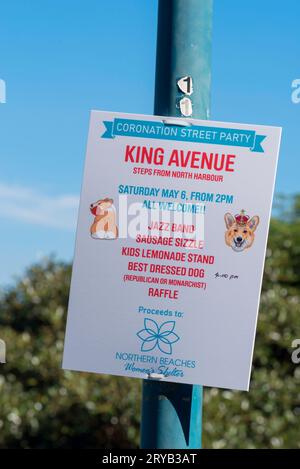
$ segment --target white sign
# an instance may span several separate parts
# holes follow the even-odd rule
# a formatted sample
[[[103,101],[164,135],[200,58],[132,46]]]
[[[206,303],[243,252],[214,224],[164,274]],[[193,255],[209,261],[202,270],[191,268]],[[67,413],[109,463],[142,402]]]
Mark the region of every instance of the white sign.
[[[154,116],[136,115],[92,111],[83,184],[81,196],[63,364],[66,369],[144,378],[155,376],[170,381],[244,390],[248,390],[258,308],[281,130],[281,128],[194,120],[185,121]]]
[[[185,94],[190,95],[193,93],[193,82],[192,77],[188,76],[185,76],[183,77],[177,81],[177,84],[180,90],[181,91]]]
[[[179,104],[181,115],[187,117],[191,116],[193,111],[192,108],[192,103],[191,99],[187,97],[184,97],[179,100]]]

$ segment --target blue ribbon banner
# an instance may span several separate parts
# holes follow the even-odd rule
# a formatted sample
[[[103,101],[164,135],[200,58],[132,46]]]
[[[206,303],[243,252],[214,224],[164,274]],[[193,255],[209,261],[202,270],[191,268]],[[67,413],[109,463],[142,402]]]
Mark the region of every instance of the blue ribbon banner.
[[[184,126],[169,125],[162,122],[116,118],[112,121],[103,121],[106,129],[101,138],[113,138],[117,136],[133,137],[161,139],[199,143],[224,145],[249,148],[252,152],[265,152],[261,144],[266,137],[263,135],[257,135],[255,131],[243,129],[236,129],[205,126],[198,126],[194,125],[188,126]]]

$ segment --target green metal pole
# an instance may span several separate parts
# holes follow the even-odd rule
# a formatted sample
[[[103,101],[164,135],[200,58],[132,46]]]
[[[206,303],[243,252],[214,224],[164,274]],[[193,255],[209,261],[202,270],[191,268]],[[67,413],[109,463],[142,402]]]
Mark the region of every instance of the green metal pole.
[[[205,119],[209,118],[211,69],[210,64],[211,52],[212,0],[159,0],[157,43],[155,98],[154,114],[168,116],[183,116],[180,109],[180,100],[185,97],[191,100],[192,106],[192,113],[191,117]],[[157,449],[194,449],[201,448],[202,421],[202,386],[147,380],[143,380],[141,436],[141,447]],[[193,90],[192,95],[186,95],[178,88],[177,81],[187,76],[192,78]]]

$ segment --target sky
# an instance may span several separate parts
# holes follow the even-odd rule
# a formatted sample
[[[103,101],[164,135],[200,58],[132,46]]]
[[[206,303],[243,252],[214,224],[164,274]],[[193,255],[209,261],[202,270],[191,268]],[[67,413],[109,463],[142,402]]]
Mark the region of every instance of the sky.
[[[31,264],[51,255],[69,261],[73,258],[77,212],[84,160],[90,110],[94,109],[147,114],[153,114],[157,8],[157,0],[29,0],[2,0],[0,8],[0,79],[6,83],[6,103],[0,103],[0,240],[1,244],[0,285],[4,287],[11,284]],[[282,9],[272,0],[244,2],[236,0],[214,0],[212,61],[211,118],[216,120],[282,126],[283,132],[276,188],[277,193],[291,194],[300,191],[299,175],[300,171],[299,144],[300,104],[294,104],[291,99],[291,82],[300,77],[299,42],[300,1],[287,0]]]

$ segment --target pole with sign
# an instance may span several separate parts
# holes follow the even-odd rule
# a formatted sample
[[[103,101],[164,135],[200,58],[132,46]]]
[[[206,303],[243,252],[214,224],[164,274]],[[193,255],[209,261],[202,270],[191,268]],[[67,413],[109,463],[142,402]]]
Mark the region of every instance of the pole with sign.
[[[209,119],[211,68],[210,67],[211,53],[212,0],[159,0],[157,50],[154,114],[158,115]],[[202,386],[186,384],[165,382],[161,380],[143,380],[143,391],[141,433],[141,447],[146,448],[173,449],[180,448],[184,449],[201,448],[202,418]]]
[[[161,0],[159,10],[155,115],[139,115],[94,110],[91,115],[83,184],[81,193],[64,352],[63,367],[67,369],[140,378],[144,380],[142,409],[141,446],[145,448],[195,449],[201,447],[201,422],[202,388],[198,385],[244,390],[249,388],[255,334],[281,133],[281,128],[251,124],[208,121],[211,2],[207,0]],[[222,355],[217,344],[222,344]]]

